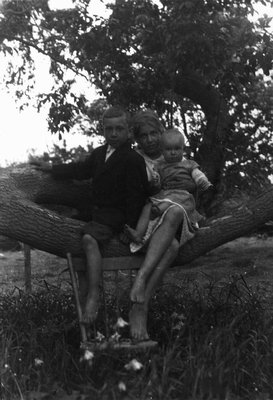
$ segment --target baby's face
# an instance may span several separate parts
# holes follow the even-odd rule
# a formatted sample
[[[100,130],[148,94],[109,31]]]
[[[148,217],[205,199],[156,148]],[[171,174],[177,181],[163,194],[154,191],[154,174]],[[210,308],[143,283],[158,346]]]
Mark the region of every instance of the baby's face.
[[[183,140],[177,135],[168,135],[170,136],[165,136],[162,140],[162,151],[164,158],[167,163],[172,163],[179,162],[182,160],[183,156]]]

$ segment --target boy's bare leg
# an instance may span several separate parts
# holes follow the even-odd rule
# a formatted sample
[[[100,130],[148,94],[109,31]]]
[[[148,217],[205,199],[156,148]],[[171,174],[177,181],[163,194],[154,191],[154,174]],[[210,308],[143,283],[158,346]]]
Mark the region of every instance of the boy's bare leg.
[[[178,207],[173,207],[166,214],[163,222],[152,235],[146,254],[144,261],[136,277],[135,281],[131,290],[130,297],[133,302],[142,303],[145,301],[145,297],[146,285],[150,276],[163,257],[168,248],[172,242],[175,236],[177,230],[182,221],[184,215],[182,209]]]
[[[179,247],[179,242],[174,238],[171,244],[163,256],[161,260],[156,268],[150,277],[147,283],[145,293],[145,299],[143,303],[134,303],[130,312],[129,317],[130,321],[130,325],[131,337],[136,340],[146,340],[150,338],[147,331],[147,325],[148,305],[152,295],[162,278],[165,272],[173,262],[177,255]]]
[[[98,244],[96,240],[89,234],[84,234],[82,241],[84,250],[86,255],[87,265],[87,277],[88,289],[87,296],[82,319],[82,323],[89,324],[94,322],[97,316],[99,305],[99,286],[101,278],[102,264],[102,259]]]

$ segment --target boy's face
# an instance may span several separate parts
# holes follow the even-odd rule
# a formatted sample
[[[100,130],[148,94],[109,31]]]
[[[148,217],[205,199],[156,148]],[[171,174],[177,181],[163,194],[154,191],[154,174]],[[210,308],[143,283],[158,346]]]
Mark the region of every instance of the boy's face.
[[[107,144],[111,145],[115,149],[127,142],[129,133],[128,125],[125,114],[124,116],[109,118],[105,118],[103,123],[104,125],[104,134]]]
[[[165,136],[162,139],[162,151],[164,158],[167,163],[173,163],[181,161],[183,157],[183,139],[177,135],[170,135],[169,137]]]
[[[141,125],[139,133],[136,139],[141,148],[144,152],[146,154],[150,157],[153,158],[159,157],[161,153],[160,145],[161,133],[155,129],[156,128],[149,124],[146,124],[142,126]]]

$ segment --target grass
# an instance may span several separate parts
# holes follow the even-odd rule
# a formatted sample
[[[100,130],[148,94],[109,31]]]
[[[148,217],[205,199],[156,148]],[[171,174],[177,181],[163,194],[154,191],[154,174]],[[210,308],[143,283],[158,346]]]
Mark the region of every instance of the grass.
[[[70,290],[61,290],[50,286],[45,290],[28,295],[20,291],[12,295],[7,293],[0,296],[0,375],[1,381],[0,398],[4,400],[27,399],[96,400],[113,399],[172,400],[227,399],[268,400],[273,397],[273,350],[272,346],[273,328],[271,312],[263,296],[249,288],[243,277],[236,277],[219,287],[209,279],[205,286],[184,282],[183,288],[172,285],[163,286],[155,295],[151,303],[151,312],[149,318],[149,330],[151,337],[159,342],[158,349],[146,352],[108,351],[97,353],[91,363],[80,361],[83,354],[79,347],[80,339],[74,304]],[[106,299],[110,326],[116,320],[116,303],[113,295],[108,294]],[[121,315],[126,320],[130,305],[125,298],[119,301]],[[143,366],[138,370],[127,370],[124,366],[134,358]],[[103,317],[99,318],[98,329],[103,332],[104,328]]]

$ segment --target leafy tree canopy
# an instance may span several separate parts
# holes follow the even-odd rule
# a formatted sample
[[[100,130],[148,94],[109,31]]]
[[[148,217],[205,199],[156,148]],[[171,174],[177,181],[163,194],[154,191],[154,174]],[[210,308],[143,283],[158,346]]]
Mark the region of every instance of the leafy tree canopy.
[[[108,5],[109,15],[105,17],[96,16],[92,9],[92,0],[75,0],[73,9],[51,9],[49,0],[6,0],[1,9],[0,32],[1,52],[12,55],[20,54],[21,64],[10,64],[6,84],[19,85],[27,80],[30,89],[35,78],[33,57],[36,51],[50,58],[50,72],[55,82],[50,93],[39,94],[38,107],[50,103],[49,126],[52,132],[63,132],[87,116],[91,119],[90,133],[97,129],[98,116],[105,104],[121,103],[133,111],[143,106],[155,108],[168,126],[175,124],[183,127],[191,148],[191,153],[200,163],[219,190],[221,179],[228,188],[236,186],[247,188],[255,180],[259,185],[269,175],[272,158],[272,125],[273,87],[270,78],[273,56],[273,41],[270,26],[271,19],[265,16],[255,21],[251,19],[258,3],[272,5],[273,1],[239,0],[129,0],[117,0]],[[95,85],[103,99],[92,104],[86,95],[74,92],[76,75],[84,77],[87,85]]]

